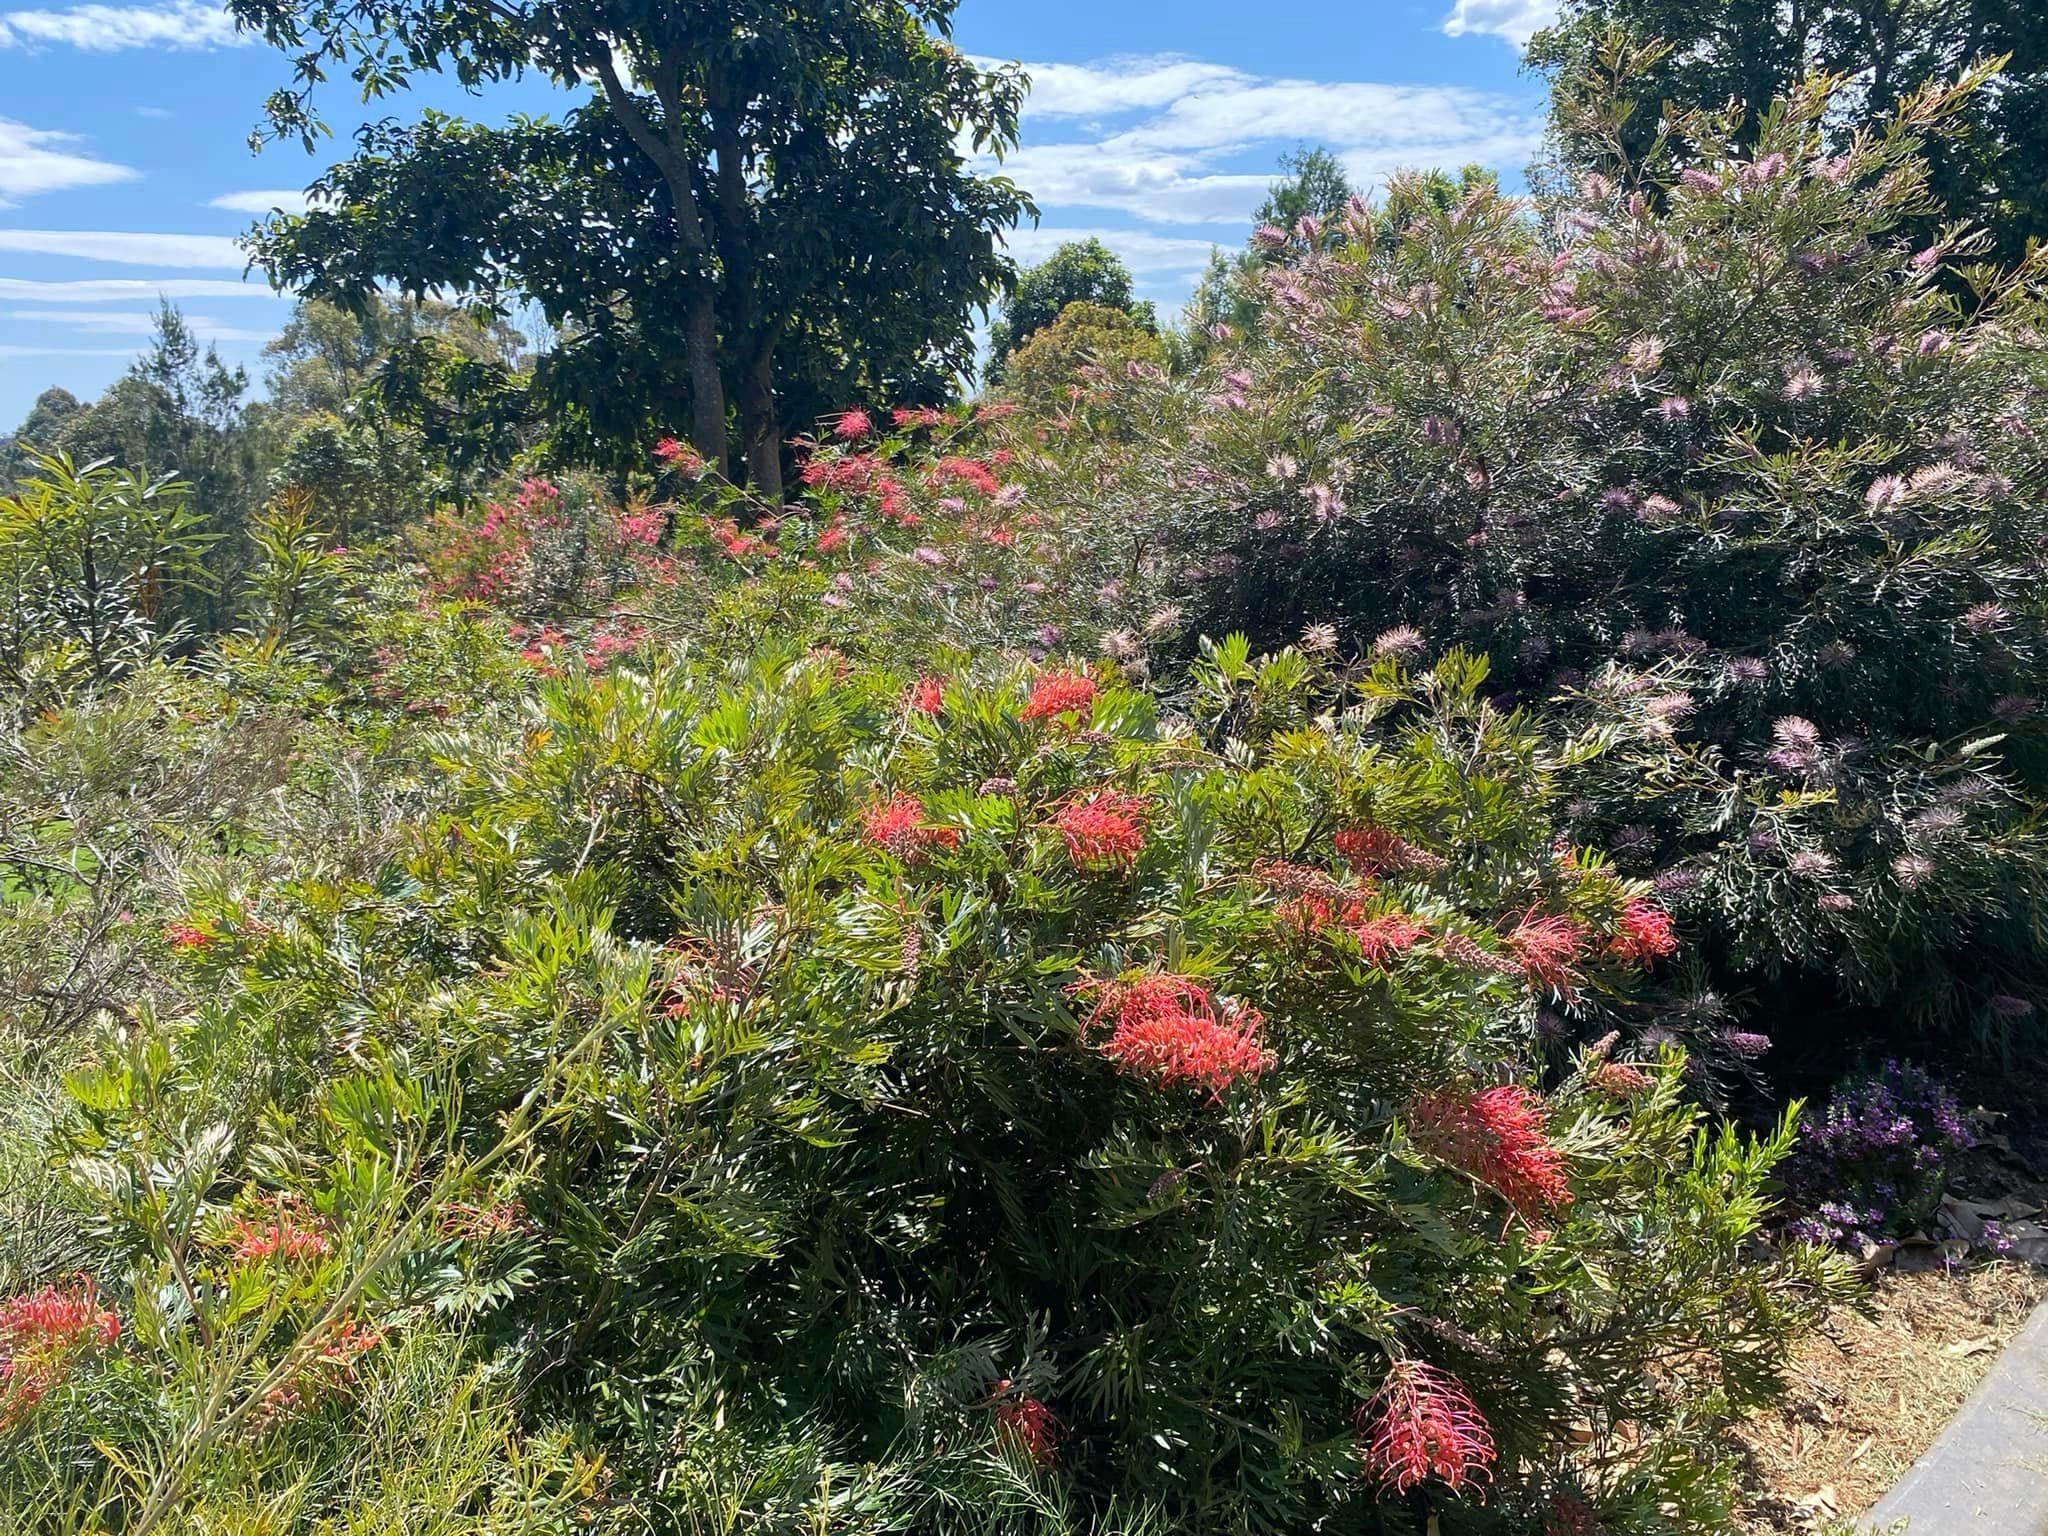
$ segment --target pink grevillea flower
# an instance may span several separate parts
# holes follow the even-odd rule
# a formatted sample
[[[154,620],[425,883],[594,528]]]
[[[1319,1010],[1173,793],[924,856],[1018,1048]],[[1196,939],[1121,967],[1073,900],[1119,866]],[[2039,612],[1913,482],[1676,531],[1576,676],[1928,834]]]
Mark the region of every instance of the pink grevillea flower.
[[[706,461],[693,448],[673,437],[666,437],[656,444],[654,455],[662,464],[687,476],[699,476],[707,469]]]
[[[1411,1136],[1427,1152],[1498,1193],[1527,1222],[1572,1203],[1563,1156],[1547,1139],[1544,1101],[1522,1085],[1505,1085],[1476,1093],[1442,1091],[1426,1095],[1409,1109]]]
[[[1219,1002],[1208,988],[1193,979],[1170,974],[1151,974],[1132,981],[1084,982],[1074,990],[1093,993],[1096,1002],[1084,1027],[1084,1036],[1106,1026],[1111,1034],[1098,1049],[1122,1070],[1166,1087],[1185,1082],[1207,1089],[1215,1097],[1239,1081],[1257,1077],[1268,1062],[1261,1045],[1263,1017],[1251,1008]]]
[[[919,408],[896,408],[892,413],[892,420],[896,426],[910,428],[935,428],[945,424],[946,415],[936,407],[927,406]]]
[[[930,479],[934,488],[947,484],[963,485],[985,496],[995,497],[1001,487],[996,475],[986,464],[974,459],[962,457],[949,457],[939,461],[932,469]]]
[[[174,948],[187,951],[207,949],[218,941],[217,936],[189,921],[180,920],[166,924],[163,931],[166,939]]]
[[[1588,1073],[1587,1081],[1595,1090],[1614,1098],[1628,1100],[1649,1092],[1654,1085],[1653,1080],[1636,1066],[1618,1062],[1604,1062]]]
[[[1394,875],[1439,872],[1446,866],[1443,859],[1417,847],[1386,828],[1368,825],[1339,830],[1332,838],[1336,849],[1360,875]]]
[[[832,424],[833,435],[845,441],[854,441],[867,437],[872,430],[872,422],[868,413],[860,409],[851,409],[840,414]]]
[[[1367,1472],[1383,1489],[1401,1495],[1435,1477],[1455,1494],[1486,1478],[1497,1454],[1489,1424],[1457,1377],[1417,1360],[1395,1361],[1377,1394],[1359,1411],[1358,1434]]]
[[[1067,715],[1086,715],[1092,708],[1097,691],[1095,682],[1084,675],[1068,672],[1042,673],[1034,679],[1030,696],[1021,713],[1021,718],[1028,720],[1051,719]]]
[[[63,1288],[53,1285],[0,1302],[0,1431],[12,1427],[64,1380],[77,1358],[89,1350],[113,1346],[120,1334],[118,1315],[100,1307],[95,1285],[88,1277]]]
[[[1573,968],[1579,959],[1585,936],[1582,926],[1568,916],[1531,914],[1522,918],[1515,930],[1506,937],[1506,948],[1531,984],[1561,993],[1570,991],[1573,983]]]
[[[1609,954],[1628,962],[1646,966],[1673,955],[1679,946],[1673,921],[1668,913],[1651,902],[1636,897],[1625,904],[1616,933],[1610,939],[1607,946]]]
[[[1133,868],[1145,844],[1144,815],[1148,804],[1142,797],[1106,792],[1062,808],[1053,822],[1066,843],[1069,857],[1076,868],[1090,873]]]
[[[1013,1394],[1013,1383],[1005,1379],[994,1384],[996,1437],[999,1444],[1015,1449],[1036,1465],[1049,1467],[1055,1459],[1062,1426],[1056,1415],[1036,1397]]]
[[[944,684],[942,679],[933,675],[926,675],[919,678],[908,691],[905,701],[906,709],[929,716],[939,715],[944,710]]]
[[[885,799],[870,803],[862,812],[863,830],[868,840],[884,848],[906,863],[915,862],[937,848],[955,849],[961,844],[961,833],[959,828],[929,824],[924,805],[915,797],[898,791]]]

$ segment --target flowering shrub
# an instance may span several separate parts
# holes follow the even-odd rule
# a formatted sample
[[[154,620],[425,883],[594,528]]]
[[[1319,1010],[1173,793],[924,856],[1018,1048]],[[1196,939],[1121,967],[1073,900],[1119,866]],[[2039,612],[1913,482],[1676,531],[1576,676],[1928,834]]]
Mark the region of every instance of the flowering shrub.
[[[1407,1530],[1418,1511],[1534,1529],[1567,1491],[1618,1531],[1718,1528],[1717,1418],[1769,1394],[1788,1344],[1845,1287],[1845,1267],[1808,1249],[1742,1262],[1790,1127],[1757,1142],[1704,1130],[1676,1053],[1624,1062],[1607,1042],[1539,1082],[1541,1009],[1623,1007],[1642,967],[1650,891],[1555,837],[1543,787],[1563,764],[1528,723],[1487,706],[1469,660],[1348,681],[1358,706],[1318,726],[1308,712],[1333,681],[1297,652],[1255,661],[1226,643],[1194,678],[1200,707],[1176,724],[1111,664],[957,664],[932,697],[920,677],[793,645],[745,659],[650,654],[531,682],[518,723],[451,710],[436,739],[437,789],[374,872],[197,888],[177,911],[209,944],[153,947],[152,1009],[89,1046],[57,1131],[68,1187],[136,1319],[115,1386],[44,1398],[0,1446],[4,1488],[121,1458],[120,1525],[145,1531],[214,1489],[289,1501],[311,1522],[414,1496],[457,1445],[495,1529],[778,1521],[828,1487],[859,1490],[876,1528],[1066,1530],[989,1508],[1070,1507],[1077,1524]],[[1535,974],[1529,933],[1553,919],[1574,937]]]
[[[114,1345],[120,1334],[120,1318],[99,1306],[95,1287],[89,1279],[64,1288],[53,1286],[0,1303],[0,1433],[24,1419],[69,1373],[82,1355]]]
[[[1790,1225],[1797,1238],[1849,1247],[1910,1234],[1929,1225],[1945,1192],[1948,1160],[1976,1145],[1976,1137],[1955,1095],[1918,1066],[1887,1060],[1874,1075],[1848,1079],[1836,1089],[1824,1111],[1803,1124],[1796,1153],[1787,1165],[1787,1179],[1803,1214]]]
[[[2010,273],[1973,265],[1984,239],[1959,227],[1919,250],[1901,242],[1926,183],[1919,147],[1951,121],[1957,98],[1934,92],[1904,104],[1896,133],[1864,136],[1839,155],[1823,145],[1828,94],[1815,85],[1782,105],[1752,147],[1715,116],[1676,117],[1648,159],[1530,206],[1477,182],[1446,205],[1420,196],[1397,229],[1355,206],[1336,233],[1271,231],[1272,259],[1251,268],[1260,323],[1196,377],[1114,380],[1112,412],[1146,425],[1121,437],[1040,424],[1041,451],[1057,464],[1032,483],[1125,523],[1134,579],[1187,608],[1194,633],[1234,630],[1405,663],[1459,646],[1485,652],[1498,698],[1547,706],[1560,730],[1601,729],[1615,742],[1565,786],[1569,832],[1649,878],[1704,969],[1672,1028],[1723,1061],[1729,996],[1757,990],[1781,1016],[1882,1009],[2010,1042],[2048,976],[2041,947],[2048,855],[2033,806],[2048,788],[2038,684],[2048,626],[2039,594],[2048,539],[2041,255]],[[1644,933],[1628,944],[1666,950],[1669,935]]]
[[[670,514],[649,506],[616,507],[593,482],[579,475],[557,482],[536,477],[524,480],[506,500],[490,503],[476,522],[443,511],[413,531],[432,589],[439,595],[481,601],[522,617],[585,615],[600,609],[628,585],[671,583],[677,575],[675,559],[663,552]]]

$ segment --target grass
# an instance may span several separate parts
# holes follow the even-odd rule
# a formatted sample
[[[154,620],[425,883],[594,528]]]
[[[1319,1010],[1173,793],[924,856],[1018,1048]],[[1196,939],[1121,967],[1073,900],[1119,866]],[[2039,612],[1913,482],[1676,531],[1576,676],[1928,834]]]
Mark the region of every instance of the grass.
[[[1838,1308],[1826,1328],[1796,1349],[1785,1402],[1751,1418],[1731,1432],[1743,1461],[1742,1531],[1753,1533],[1819,1533],[1867,1512],[1937,1439],[2048,1290],[2048,1275],[2026,1265],[1998,1263],[1955,1272],[1885,1272],[1875,1283],[1870,1314]]]

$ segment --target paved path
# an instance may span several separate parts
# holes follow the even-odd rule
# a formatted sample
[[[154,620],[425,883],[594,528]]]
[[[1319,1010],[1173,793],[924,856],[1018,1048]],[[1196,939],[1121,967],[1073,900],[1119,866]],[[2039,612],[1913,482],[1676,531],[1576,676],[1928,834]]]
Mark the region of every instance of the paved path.
[[[1865,1529],[1881,1533],[1904,1521],[1906,1536],[2048,1536],[2048,1304],[2040,1306],[1942,1436],[1865,1519]]]

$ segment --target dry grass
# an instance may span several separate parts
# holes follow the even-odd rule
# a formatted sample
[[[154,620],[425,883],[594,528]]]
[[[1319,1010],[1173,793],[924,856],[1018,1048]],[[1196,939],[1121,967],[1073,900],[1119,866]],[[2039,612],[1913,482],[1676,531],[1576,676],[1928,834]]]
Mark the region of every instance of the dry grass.
[[[1954,1274],[1889,1272],[1879,1277],[1873,1293],[1874,1317],[1839,1310],[1825,1336],[1808,1341],[1795,1355],[1786,1402],[1740,1426],[1734,1435],[1745,1462],[1740,1528],[1751,1533],[1803,1533],[1866,1512],[1931,1445],[2048,1289],[2048,1276],[2018,1264],[1992,1264]]]

